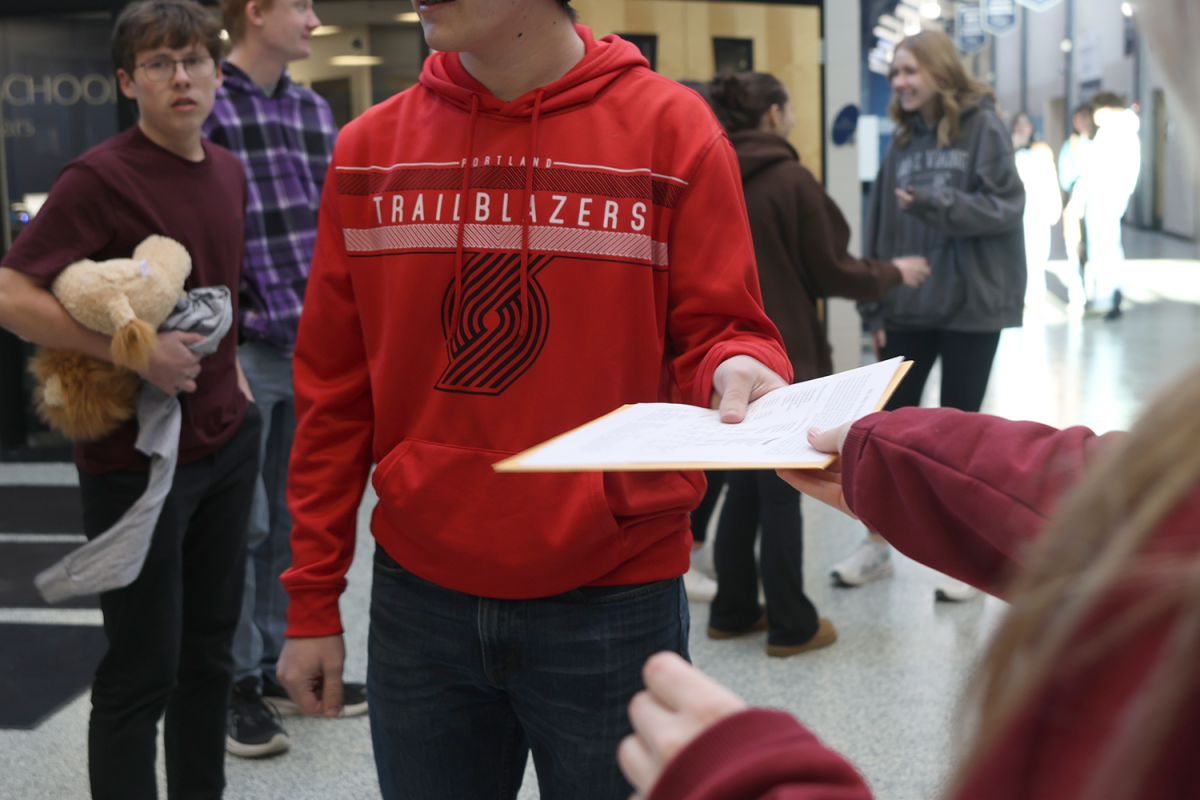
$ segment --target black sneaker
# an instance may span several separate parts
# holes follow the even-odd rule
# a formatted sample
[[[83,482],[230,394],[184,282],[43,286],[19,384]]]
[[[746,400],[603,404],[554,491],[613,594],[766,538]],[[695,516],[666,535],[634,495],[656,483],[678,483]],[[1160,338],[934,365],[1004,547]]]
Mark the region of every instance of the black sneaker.
[[[262,694],[264,699],[276,709],[281,716],[297,716],[301,714],[301,709],[289,696],[274,674],[264,671],[262,679]],[[340,716],[344,717],[357,716],[366,713],[368,709],[365,684],[349,682],[343,684],[343,708]]]
[[[290,739],[282,726],[279,714],[262,696],[252,676],[235,684],[232,690],[229,713],[229,726],[227,736],[227,752],[245,758],[256,758],[286,752],[290,746]]]

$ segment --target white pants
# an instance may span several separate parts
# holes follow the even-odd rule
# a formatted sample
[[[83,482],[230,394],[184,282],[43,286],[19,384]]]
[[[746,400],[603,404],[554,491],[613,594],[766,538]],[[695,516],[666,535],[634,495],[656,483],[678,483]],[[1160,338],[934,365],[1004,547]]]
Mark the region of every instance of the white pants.
[[[1088,242],[1087,289],[1096,311],[1107,312],[1113,308],[1114,293],[1120,289],[1125,256],[1122,241],[1121,221],[1128,204],[1128,196],[1114,200],[1103,199],[1089,200],[1085,216]]]

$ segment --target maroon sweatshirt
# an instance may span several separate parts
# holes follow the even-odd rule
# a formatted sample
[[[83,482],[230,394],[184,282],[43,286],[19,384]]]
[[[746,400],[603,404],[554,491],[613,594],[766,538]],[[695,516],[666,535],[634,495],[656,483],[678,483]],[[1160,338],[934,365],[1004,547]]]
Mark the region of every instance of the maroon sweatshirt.
[[[931,567],[1000,596],[1022,563],[1026,544],[1037,536],[1059,498],[1083,473],[1105,441],[1120,434],[1097,436],[1081,426],[1064,430],[948,409],[911,408],[868,416],[853,426],[844,446],[843,473],[846,501],[868,528],[882,532],[898,550]],[[970,776],[954,800],[1067,800],[1080,796],[1151,673],[1175,617],[1170,613],[1142,626],[1117,648],[1040,692]],[[649,800],[759,798],[774,800],[868,800],[871,792],[847,760],[825,746],[788,713],[753,708],[725,719],[708,729],[669,763]],[[1185,710],[1138,799],[1196,797],[1200,781],[1200,693],[1192,690]],[[1156,550],[1191,555],[1200,544],[1200,493],[1199,489],[1164,520],[1151,546]],[[1080,646],[1098,638],[1116,612],[1153,594],[1154,586],[1122,590],[1082,631]]]

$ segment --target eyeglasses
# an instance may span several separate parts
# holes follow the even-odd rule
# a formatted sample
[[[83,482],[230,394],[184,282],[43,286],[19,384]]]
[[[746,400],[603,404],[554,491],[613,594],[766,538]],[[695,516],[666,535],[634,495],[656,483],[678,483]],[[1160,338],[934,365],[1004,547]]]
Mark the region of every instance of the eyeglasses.
[[[144,69],[149,79],[156,82],[168,81],[175,75],[176,65],[182,64],[187,75],[192,78],[197,79],[212,77],[215,73],[215,59],[207,56],[195,56],[176,60],[161,58],[135,65]]]

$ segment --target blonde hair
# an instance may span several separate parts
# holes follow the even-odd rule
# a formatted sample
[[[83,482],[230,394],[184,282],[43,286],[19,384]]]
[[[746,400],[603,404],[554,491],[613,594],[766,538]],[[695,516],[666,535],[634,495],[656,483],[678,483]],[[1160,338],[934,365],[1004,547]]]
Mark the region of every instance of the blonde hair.
[[[1169,623],[1160,653],[1098,758],[1080,797],[1125,800],[1143,792],[1164,746],[1187,713],[1186,701],[1197,689],[1196,665],[1200,662],[1200,554],[1159,553],[1152,545],[1159,528],[1200,485],[1200,368],[1195,368],[1152,402],[1126,438],[1108,445],[1099,462],[1058,507],[1010,592],[1011,607],[970,686],[967,708],[978,714],[978,725],[951,794],[962,789],[973,771],[1050,686],[1071,680],[1155,624]],[[1181,102],[1173,105],[1191,116],[1192,130],[1196,130],[1196,101],[1200,99],[1200,56],[1189,42],[1200,30],[1200,7],[1191,0],[1149,0],[1144,18],[1151,41]],[[1143,599],[1109,617],[1115,594],[1128,589]]]
[[[896,47],[896,51],[904,50],[911,54],[928,76],[938,95],[938,146],[945,149],[959,135],[963,108],[970,105],[976,105],[985,99],[995,99],[991,89],[966,73],[953,42],[946,34],[936,31],[923,31],[902,40]],[[917,114],[904,111],[897,96],[894,93],[887,110],[896,127],[893,137],[898,147],[905,148],[912,140],[911,122]],[[889,72],[889,82],[893,76]]]
[[[222,0],[221,5],[224,26],[229,34],[231,43],[240,43],[244,37],[246,32],[246,8],[250,0]],[[262,12],[268,11],[274,6],[274,0],[256,0]]]

